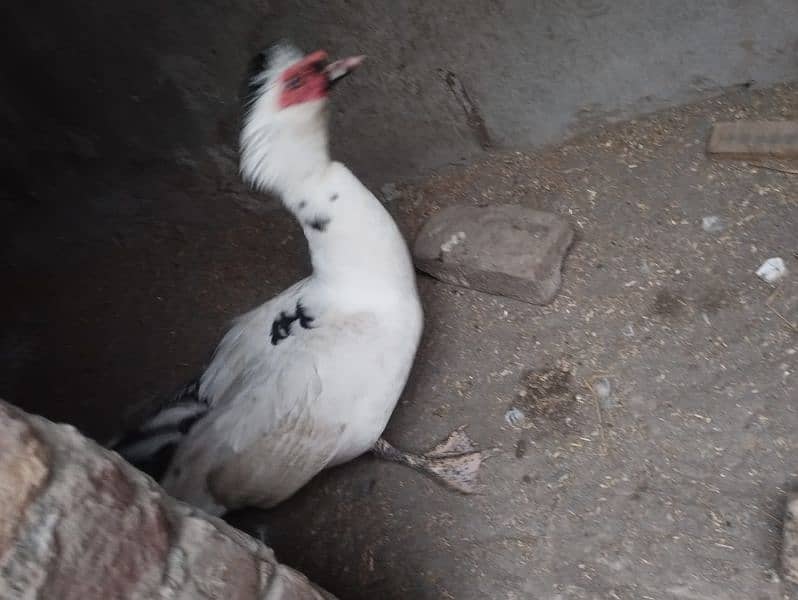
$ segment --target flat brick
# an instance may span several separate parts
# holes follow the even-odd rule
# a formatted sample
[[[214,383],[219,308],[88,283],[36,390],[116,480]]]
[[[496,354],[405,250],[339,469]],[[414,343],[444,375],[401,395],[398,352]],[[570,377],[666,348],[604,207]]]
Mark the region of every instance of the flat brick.
[[[798,121],[735,121],[716,123],[713,127],[708,146],[708,153],[713,154],[720,154],[746,156],[752,156],[761,155],[779,157],[798,157]]]
[[[427,221],[415,241],[413,254],[416,266],[421,270],[447,283],[516,299],[534,304],[546,304],[552,301],[560,287],[562,262],[573,237],[573,231],[567,222],[556,215],[512,205],[483,207],[449,207]]]

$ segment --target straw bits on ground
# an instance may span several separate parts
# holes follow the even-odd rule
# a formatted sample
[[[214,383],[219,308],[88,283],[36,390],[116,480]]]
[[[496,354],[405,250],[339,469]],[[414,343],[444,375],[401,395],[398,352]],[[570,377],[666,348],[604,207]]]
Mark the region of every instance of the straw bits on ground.
[[[554,431],[564,434],[573,432],[576,407],[575,393],[573,389],[573,378],[569,370],[563,367],[531,369],[524,372],[519,382],[517,394],[510,409],[514,412],[518,411],[524,415],[523,424],[525,428],[534,428],[545,434]]]

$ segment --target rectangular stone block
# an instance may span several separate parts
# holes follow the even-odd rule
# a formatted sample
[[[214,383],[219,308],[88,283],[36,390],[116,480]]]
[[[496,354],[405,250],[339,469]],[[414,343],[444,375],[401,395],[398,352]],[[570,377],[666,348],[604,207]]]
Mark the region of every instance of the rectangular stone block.
[[[716,123],[713,127],[708,146],[708,153],[713,154],[721,154],[745,156],[754,156],[759,155],[779,157],[798,157],[798,121],[735,121],[729,122]]]
[[[447,208],[427,221],[415,241],[413,254],[416,266],[421,270],[444,282],[485,292],[509,297],[534,304],[543,305],[552,301],[560,287],[562,261],[573,239],[573,231],[567,222],[556,215],[513,205],[473,207],[460,206]]]

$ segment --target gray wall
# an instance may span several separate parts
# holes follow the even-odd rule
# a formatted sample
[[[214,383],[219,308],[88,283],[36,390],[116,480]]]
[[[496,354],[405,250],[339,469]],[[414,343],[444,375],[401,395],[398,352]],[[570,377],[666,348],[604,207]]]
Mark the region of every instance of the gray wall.
[[[702,97],[726,87],[754,81],[757,85],[798,78],[798,3],[793,0],[625,0],[494,0],[419,2],[372,2],[355,0],[322,3],[298,2],[277,19],[276,29],[336,50],[365,52],[373,58],[367,71],[353,80],[351,91],[347,91],[343,124],[354,147],[373,156],[379,171],[404,174],[457,160],[479,151],[481,135],[477,127],[469,127],[464,109],[445,81],[446,73],[454,73],[484,121],[491,143],[503,147],[527,147],[550,143],[595,122],[622,117]]]
[[[69,3],[8,2],[0,15],[8,28],[0,73],[0,123],[8,134],[3,148],[4,163],[30,174],[31,164],[136,165],[175,160],[217,163],[226,172],[234,158],[240,84],[249,60],[260,47],[279,37],[291,38],[308,50],[323,46],[332,53],[366,53],[370,58],[365,68],[342,87],[335,102],[335,146],[338,154],[374,183],[472,157],[488,144],[500,147],[531,147],[555,141],[584,126],[706,96],[723,88],[753,81],[758,85],[798,78],[798,3],[793,0],[573,0],[377,1],[363,0],[223,2],[219,0],[119,2],[85,1]]]

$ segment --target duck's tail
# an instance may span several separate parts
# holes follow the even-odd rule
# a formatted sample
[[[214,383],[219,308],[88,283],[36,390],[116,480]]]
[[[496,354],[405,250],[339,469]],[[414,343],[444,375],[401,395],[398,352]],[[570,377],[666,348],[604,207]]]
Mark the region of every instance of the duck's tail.
[[[209,402],[199,395],[199,380],[195,380],[183,388],[167,403],[161,406],[137,428],[127,432],[106,446],[117,452],[129,462],[155,479],[160,480],[166,470],[178,444],[196,422],[207,413],[210,407]]]

